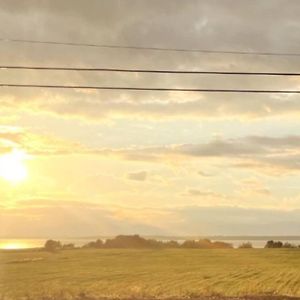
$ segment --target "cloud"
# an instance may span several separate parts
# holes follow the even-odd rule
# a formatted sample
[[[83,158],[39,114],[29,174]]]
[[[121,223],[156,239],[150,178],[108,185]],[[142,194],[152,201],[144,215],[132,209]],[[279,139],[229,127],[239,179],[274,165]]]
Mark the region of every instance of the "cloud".
[[[9,92],[4,92],[0,104],[3,109],[11,109],[11,114],[17,113],[16,109],[33,113],[40,112],[46,112],[67,118],[76,118],[93,121],[93,122],[111,118],[159,119],[159,120],[182,119],[196,119],[200,117],[207,120],[214,119],[223,119],[234,118],[240,120],[249,120],[276,117],[292,117],[297,120],[300,113],[300,105],[297,96],[282,96],[281,98],[270,96],[245,95],[241,96],[233,95],[198,95],[186,93],[177,95],[170,93],[158,94],[140,93],[140,94],[124,92],[117,93],[97,92],[89,93],[77,91],[73,92],[55,91],[47,91],[39,92],[35,90],[31,92],[26,97],[26,93],[18,93],[18,91],[9,90]],[[174,82],[170,85],[178,88],[178,83]],[[142,86],[143,82],[138,85]]]
[[[168,163],[183,162],[187,160],[199,160],[208,159],[212,160],[212,164],[217,168],[220,163],[232,168],[242,168],[275,175],[279,175],[285,172],[300,171],[300,136],[295,135],[278,137],[266,136],[248,136],[236,138],[216,138],[208,142],[193,144],[185,144],[145,147],[109,148],[88,147],[79,143],[49,135],[38,133],[34,133],[18,127],[6,126],[0,126],[0,153],[6,153],[17,147],[32,155],[66,155],[70,154],[89,155],[93,155],[107,157],[112,159],[116,158],[131,161],[138,161],[162,163]],[[145,181],[148,175],[146,171],[140,171],[127,174],[127,178],[131,180],[141,181]],[[199,172],[201,176],[208,177],[210,174]]]
[[[182,223],[182,229],[188,231],[193,232],[193,234],[208,235],[281,235],[298,235],[299,231],[296,227],[299,221],[296,219],[299,217],[300,211],[298,210],[292,210],[288,211],[284,210],[266,209],[260,209],[236,207],[204,207],[195,206],[191,207],[186,207],[178,210],[184,221]]]
[[[204,191],[197,189],[189,189],[187,194],[191,196],[209,197],[217,198],[221,198],[221,195],[210,191]]]
[[[233,195],[229,197],[224,193],[222,193],[208,189],[198,188],[187,188],[185,192],[181,194],[184,197],[188,197],[193,198],[193,200],[186,198],[191,203],[198,204],[202,203],[209,204],[209,206],[219,206],[226,205],[229,203],[233,203],[235,197]]]
[[[199,159],[213,159],[213,166],[217,166],[220,162],[230,167],[250,169],[275,175],[285,172],[300,171],[300,136],[275,137],[261,136],[248,136],[233,139],[215,139],[205,143],[193,144],[185,144],[161,146],[156,147],[111,149],[99,150],[99,154],[118,157],[125,160],[157,162],[177,162],[184,161],[188,159],[192,160]]]
[[[21,200],[15,208],[0,208],[0,219],[1,221],[0,236],[3,237],[15,236],[20,237],[70,237],[109,235],[120,234],[130,234],[137,233],[150,234],[154,232],[159,232],[164,233],[169,223],[168,219],[173,219],[172,212],[164,211],[157,209],[143,209],[120,207],[112,205],[105,205],[88,202],[72,201],[62,201],[54,199],[31,199],[23,202]],[[165,221],[153,226],[161,217]]]
[[[265,186],[262,182],[255,178],[251,178],[247,179],[239,181],[238,185],[240,186],[240,190],[239,192],[244,195],[247,194],[251,196],[256,195],[261,195],[266,197],[267,196],[271,196],[271,192],[269,188]]]
[[[6,208],[0,207],[0,237],[7,237],[15,236],[20,237],[71,237],[128,234],[157,235],[193,235],[198,236],[219,235],[299,235],[300,210],[259,209],[225,206],[212,207],[192,206],[156,208],[139,208],[111,206],[86,202],[63,201],[59,205],[59,201],[52,199],[44,199],[24,202],[20,202],[16,208]]]
[[[62,155],[74,153],[84,153],[86,150],[84,146],[78,143],[59,138],[48,134],[34,133],[22,128],[9,126],[0,126],[0,153],[6,153],[11,151],[14,149],[21,149],[25,151],[29,154],[36,155]]]
[[[298,27],[299,3],[285,0],[266,1],[263,5],[257,0],[246,3],[227,0],[220,4],[218,1],[193,1],[189,2],[175,1],[130,1],[131,5],[118,1],[92,1],[88,7],[79,0],[55,1],[26,1],[26,5],[21,5],[15,0],[0,4],[0,28],[6,28],[3,38],[17,38],[107,44],[197,49],[202,48],[216,50],[296,52]],[[45,111],[67,117],[83,118],[95,121],[111,117],[168,119],[172,118],[237,118],[241,119],[262,118],[278,116],[294,116],[296,120],[300,113],[300,104],[297,96],[197,94],[193,93],[115,92],[111,91],[93,92],[51,90],[7,89],[1,88],[0,108],[5,109],[11,108],[17,115],[23,109],[35,112]],[[0,57],[4,57],[12,64],[34,64],[60,66],[74,66],[74,62],[81,67],[127,67],[182,70],[187,69],[251,71],[291,71],[300,69],[300,63],[296,58],[215,54],[109,49],[100,49],[65,46],[1,42]],[[59,72],[45,72],[1,70],[0,77],[2,82],[13,83],[38,83],[98,85],[170,87],[281,89],[299,89],[299,80],[294,78],[218,76],[127,74]],[[261,10],[257,14],[257,4]],[[280,9],[289,6],[288,10]]]
[[[72,157],[69,163],[76,172],[59,172],[54,175],[47,169],[35,172],[48,178],[46,182],[59,181],[63,189],[56,189],[61,194],[84,188],[84,197],[92,195],[93,199],[104,189],[112,194],[109,200],[126,201],[134,193],[136,199],[144,185],[131,185],[124,179],[146,181],[149,189],[142,200],[154,199],[156,203],[167,203],[169,195],[175,195],[174,201],[200,203],[200,197],[210,200],[222,199],[218,193],[227,175],[240,178],[244,171],[278,176],[300,171],[300,136],[270,136],[271,126],[278,121],[285,127],[271,134],[280,135],[284,132],[296,132],[300,113],[300,98],[295,95],[212,94],[189,93],[61,90],[1,88],[0,122],[28,125],[36,129],[0,127],[0,155],[18,147],[35,156],[77,155],[94,157]],[[299,41],[299,23],[300,5],[298,1],[276,0],[269,1],[203,0],[104,1],[90,0],[88,5],[81,0],[29,0],[25,1],[11,0],[0,3],[0,28],[4,29],[2,38],[63,41],[68,42],[196,49],[200,48],[230,51],[297,52]],[[192,207],[165,209],[141,209],[94,206],[83,203],[65,203],[56,198],[48,202],[27,204],[17,209],[1,211],[2,231],[27,236],[28,232],[39,235],[59,234],[72,235],[91,233],[200,233],[261,232],[295,232],[299,225],[299,213],[229,208],[210,208]],[[0,64],[48,66],[187,70],[295,72],[300,69],[298,57],[215,54],[134,50],[1,42],[0,46]],[[1,69],[0,83],[98,85],[111,86],[230,89],[299,89],[299,78],[293,77],[216,76],[85,72],[24,71]],[[265,186],[252,179],[240,183],[239,187],[244,194],[251,190],[257,198],[268,197],[274,186]],[[136,135],[127,119],[140,119],[138,123],[149,124],[149,120],[161,121],[152,128],[160,131],[154,139],[148,131],[143,138]],[[154,174],[152,170],[150,179],[147,171],[131,172],[135,170],[151,170],[154,163],[182,167],[185,171],[180,172],[174,166],[174,174]],[[220,131],[225,134],[223,138],[207,140],[209,132]],[[101,122],[107,119],[112,123],[117,119],[116,130],[110,130]],[[191,126],[204,122],[203,130],[190,130]],[[240,128],[234,128],[233,118],[244,122]],[[61,169],[62,157],[57,159],[54,172]],[[58,137],[63,135],[77,137],[81,142]],[[95,131],[104,133],[100,142],[94,137]],[[223,171],[212,179],[209,170]],[[162,176],[167,186],[155,186]],[[33,194],[35,189],[29,188],[22,195]],[[57,132],[57,136],[46,134],[46,130]],[[43,167],[40,161],[32,167]],[[184,190],[189,197],[180,197]],[[133,146],[141,143],[153,146]],[[185,128],[191,132],[181,134]],[[52,164],[51,159],[42,162]],[[83,185],[82,176],[88,182]],[[266,119],[269,123],[260,126]],[[294,124],[286,123],[291,118]],[[104,144],[106,148],[94,146]],[[197,169],[202,178],[196,176]],[[118,192],[112,190],[118,185]],[[192,125],[185,120],[193,120]],[[250,137],[245,132],[254,133]],[[222,119],[230,122],[217,122]],[[263,121],[254,123],[257,118]],[[47,195],[54,195],[50,190]],[[124,134],[125,138],[117,138]]]
[[[145,181],[147,179],[148,173],[145,171],[141,171],[139,172],[129,173],[127,176],[128,179],[136,181]]]
[[[198,175],[200,175],[202,177],[207,178],[215,176],[215,174],[209,173],[207,173],[203,171],[198,171]]]
[[[248,136],[236,138],[217,138],[207,142],[195,144],[185,144],[145,147],[109,148],[88,147],[79,143],[49,135],[33,133],[27,130],[16,127],[2,126],[0,129],[0,153],[5,153],[17,148],[21,149],[32,155],[67,155],[71,154],[78,155],[93,155],[105,157],[113,159],[119,159],[131,161],[140,161],[156,163],[179,163],[188,160],[193,160],[210,159],[215,167],[219,167],[220,163],[232,168],[242,168],[275,175],[300,170],[300,136],[295,135],[291,136],[276,137],[264,136]],[[146,171],[140,171],[127,174],[128,179],[140,181],[145,181],[148,175]],[[200,175],[206,177],[211,176],[211,174],[200,172]]]

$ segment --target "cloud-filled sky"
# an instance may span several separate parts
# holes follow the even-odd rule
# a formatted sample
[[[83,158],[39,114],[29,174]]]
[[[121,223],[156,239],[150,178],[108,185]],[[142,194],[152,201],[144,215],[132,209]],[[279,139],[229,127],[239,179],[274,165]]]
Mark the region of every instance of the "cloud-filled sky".
[[[222,94],[155,92],[23,89],[0,87],[0,159],[15,151],[22,151],[28,175],[24,181],[13,183],[0,177],[0,236],[75,236],[128,233],[177,235],[300,234],[300,121],[300,103],[298,95],[250,94]],[[0,1],[0,65],[159,69],[186,70],[263,72],[299,72],[300,61],[298,56],[268,56],[101,48],[9,42],[4,39],[16,39],[149,47],[201,49],[209,49],[217,51],[239,51],[299,53],[300,3],[295,0],[230,0],[160,1],[128,0],[124,1],[80,0],[23,0]],[[0,69],[0,83],[96,85],[185,88],[253,89],[300,89],[300,77],[268,77],[209,75],[143,74],[14,70]]]

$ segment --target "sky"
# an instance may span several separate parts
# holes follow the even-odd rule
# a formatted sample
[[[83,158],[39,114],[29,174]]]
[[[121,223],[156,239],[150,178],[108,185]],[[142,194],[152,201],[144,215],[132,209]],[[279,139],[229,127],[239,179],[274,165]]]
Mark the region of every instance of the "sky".
[[[220,94],[159,92],[23,89],[0,87],[0,237],[39,237],[129,234],[158,235],[300,235],[300,101],[297,95]],[[299,72],[300,61],[298,56],[268,56],[101,48],[8,42],[4,39],[17,39],[166,48],[209,49],[219,51],[241,51],[299,53],[300,3],[296,0],[239,0],[151,1],[57,0],[0,1],[0,65],[120,68],[258,72]],[[254,89],[300,89],[300,77],[266,77],[210,75],[144,74],[40,71],[0,69],[0,83],[98,85],[185,88]]]

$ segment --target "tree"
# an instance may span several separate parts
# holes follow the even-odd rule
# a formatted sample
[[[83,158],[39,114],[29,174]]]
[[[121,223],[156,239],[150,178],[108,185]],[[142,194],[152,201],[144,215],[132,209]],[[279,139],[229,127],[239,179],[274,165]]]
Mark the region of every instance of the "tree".
[[[183,242],[181,246],[181,248],[199,248],[199,245],[197,241],[193,240],[187,240]]]
[[[173,240],[169,240],[171,241],[167,241],[163,243],[163,246],[167,248],[179,248],[180,246],[178,242]]]
[[[198,240],[186,240],[181,246],[181,248],[187,248],[206,249],[215,249],[219,248],[221,249],[232,248],[232,245],[228,243],[219,241],[212,242],[211,240],[207,239],[202,239]]]
[[[61,249],[62,247],[62,245],[60,241],[50,240],[52,239],[48,240],[47,240],[44,246],[45,250],[52,252],[54,252]]]
[[[83,248],[103,248],[103,241],[101,239],[97,239],[96,241],[89,242],[89,243],[83,246]]]
[[[285,248],[296,248],[297,246],[288,242],[285,242],[282,247]]]
[[[267,241],[267,242],[265,246],[265,248],[281,248],[283,247],[283,243],[280,241],[276,241],[271,240]]]
[[[62,249],[66,250],[70,250],[75,249],[75,245],[72,243],[68,243],[70,244],[64,244],[62,247]]]

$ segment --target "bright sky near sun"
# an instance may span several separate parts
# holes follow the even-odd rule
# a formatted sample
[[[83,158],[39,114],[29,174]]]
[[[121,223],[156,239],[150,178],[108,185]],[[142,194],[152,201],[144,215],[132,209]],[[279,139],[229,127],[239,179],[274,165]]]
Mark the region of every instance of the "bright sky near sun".
[[[153,92],[59,90],[0,88],[0,236],[28,237],[61,235],[74,236],[127,233],[180,235],[187,234],[298,234],[300,199],[299,175],[300,165],[300,101],[297,95],[214,94]],[[0,38],[111,44],[176,48],[300,53],[299,36],[299,22],[300,4],[295,0],[284,6],[284,0],[225,1],[131,1],[95,1],[63,1],[11,0],[0,4]],[[77,47],[9,42],[0,41],[0,65],[130,68],[147,69],[299,72],[300,62],[298,57],[213,54]],[[286,89],[300,89],[298,77],[257,77],[149,74],[140,74],[11,70],[1,69],[0,82],[11,83],[110,85],[156,87]]]
[[[27,175],[27,170],[24,161],[26,157],[25,153],[20,151],[14,150],[13,149],[10,153],[1,155],[0,158],[0,176],[4,179],[13,183],[17,183],[22,181],[26,179]]]

